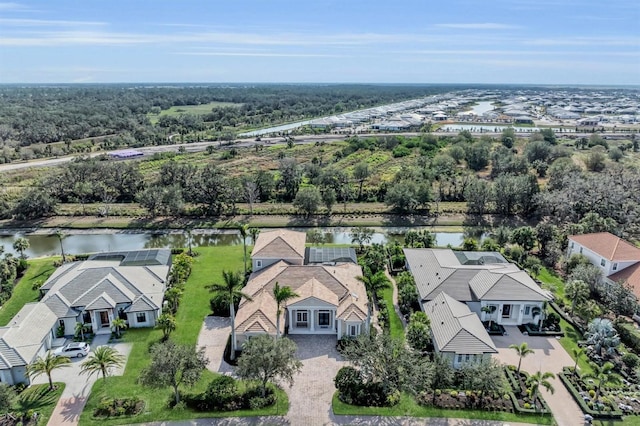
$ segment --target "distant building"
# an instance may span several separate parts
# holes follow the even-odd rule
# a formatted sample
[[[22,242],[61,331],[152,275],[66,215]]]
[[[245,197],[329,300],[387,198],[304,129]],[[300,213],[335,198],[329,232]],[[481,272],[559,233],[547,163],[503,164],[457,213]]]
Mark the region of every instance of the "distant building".
[[[131,158],[145,155],[141,152],[136,150],[130,149],[126,149],[124,150],[115,151],[107,153],[113,158],[118,159],[124,159]]]

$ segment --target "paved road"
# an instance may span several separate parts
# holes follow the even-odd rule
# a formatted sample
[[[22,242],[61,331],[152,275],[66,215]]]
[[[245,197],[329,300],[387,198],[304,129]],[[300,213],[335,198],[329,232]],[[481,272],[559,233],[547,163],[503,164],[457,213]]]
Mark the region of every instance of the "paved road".
[[[253,139],[240,139],[232,145],[223,145],[218,141],[211,141],[188,143],[165,145],[141,147],[135,149],[145,154],[145,156],[150,156],[156,153],[169,152],[178,152],[182,146],[185,152],[198,152],[205,151],[208,146],[213,146],[217,149],[228,149],[234,147],[252,147],[256,145],[263,145],[280,144],[285,143],[283,137],[262,137],[260,141]],[[104,154],[107,152],[96,152],[89,154],[83,154],[47,159],[35,160],[27,162],[23,162],[4,164],[0,164],[0,171],[8,171],[34,167],[47,167],[54,166],[66,163],[83,156],[96,157]],[[318,142],[327,142],[341,140],[347,137],[354,136],[349,134],[344,135],[328,134],[310,135],[295,136],[295,144],[310,144]],[[364,138],[371,136],[402,136],[409,137],[418,135],[420,133],[412,132],[405,132],[403,133],[393,133],[387,134],[381,133],[359,134],[356,136]],[[501,133],[485,132],[480,133],[471,133],[476,136],[496,136]],[[627,137],[627,134],[613,133],[603,133],[602,136],[615,137]],[[458,132],[446,132],[444,133],[434,133],[437,135],[456,135]],[[588,137],[591,134],[581,134],[571,133],[571,136],[580,137],[584,136]],[[134,160],[139,159],[145,157],[135,157]]]
[[[81,368],[84,358],[74,358],[71,366],[54,372],[53,377],[54,381],[61,381],[66,384],[65,388],[48,422],[48,426],[73,426],[78,425],[79,419],[88,398],[90,392],[93,385],[100,377],[95,374],[89,377],[80,373]],[[131,350],[131,344],[117,343],[119,344],[108,344],[109,334],[105,335],[99,335],[95,337],[92,343],[93,348],[104,345],[112,346],[127,358]],[[34,384],[47,383],[47,377],[40,376],[33,382]],[[126,364],[112,372],[112,375],[122,375]]]

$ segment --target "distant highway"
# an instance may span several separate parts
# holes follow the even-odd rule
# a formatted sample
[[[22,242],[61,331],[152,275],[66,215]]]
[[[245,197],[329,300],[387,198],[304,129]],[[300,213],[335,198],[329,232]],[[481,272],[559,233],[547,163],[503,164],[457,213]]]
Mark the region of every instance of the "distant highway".
[[[218,141],[211,141],[153,146],[134,148],[145,154],[145,157],[151,156],[156,153],[169,152],[178,152],[181,146],[187,152],[198,152],[205,151],[208,146],[213,146],[217,149],[229,149],[235,147],[252,147],[256,145],[265,145],[282,144],[286,141],[281,137],[262,137],[260,141],[253,139],[240,139],[230,145],[223,145]],[[89,154],[81,154],[61,157],[4,164],[0,164],[0,172],[36,167],[48,167],[63,164],[80,157],[96,157],[108,153],[106,150]],[[307,135],[295,136],[295,144],[310,144],[318,142],[326,142],[342,140],[353,135],[321,134],[323,135]],[[358,134],[357,137],[384,136],[418,136],[418,132],[408,132],[406,133],[388,133]],[[609,138],[627,138],[627,134],[605,132],[600,135]],[[571,133],[571,137],[588,137],[592,133]],[[495,136],[501,133],[484,132],[480,133],[471,133],[477,136],[486,135]],[[434,135],[449,135],[454,136],[458,132],[435,132]],[[144,157],[134,157],[139,159]]]

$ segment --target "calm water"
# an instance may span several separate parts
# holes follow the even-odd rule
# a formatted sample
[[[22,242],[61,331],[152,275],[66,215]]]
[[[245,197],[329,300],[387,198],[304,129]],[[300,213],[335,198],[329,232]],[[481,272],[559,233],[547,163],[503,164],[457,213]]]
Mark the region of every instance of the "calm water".
[[[472,111],[480,115],[484,114],[486,112],[491,111],[495,109],[495,107],[493,106],[491,101],[487,101],[485,102],[478,102],[478,104],[472,107]]]
[[[79,233],[75,234],[71,231],[67,233],[62,242],[66,254],[73,254],[153,248],[187,247],[187,238],[185,234],[172,232],[168,233],[123,232],[118,230],[111,233]],[[29,240],[30,248],[24,253],[31,257],[39,257],[60,254],[61,250],[58,238],[54,235],[28,234],[17,234],[15,235],[0,235],[0,245],[4,246],[5,252],[16,254],[12,246],[16,238],[24,236]],[[194,231],[192,235],[192,243],[193,247],[202,246],[220,246],[241,244],[242,240],[240,236],[232,231],[219,233],[213,233],[209,231]],[[319,228],[325,238],[326,243],[339,244],[351,244],[350,227],[339,228]],[[386,243],[390,241],[402,241],[407,228],[390,228],[376,228],[372,239],[372,243]],[[460,246],[465,236],[463,233],[447,233],[439,232],[435,234],[438,246]],[[308,231],[310,228],[291,228],[300,231]],[[476,239],[482,235],[475,235]]]

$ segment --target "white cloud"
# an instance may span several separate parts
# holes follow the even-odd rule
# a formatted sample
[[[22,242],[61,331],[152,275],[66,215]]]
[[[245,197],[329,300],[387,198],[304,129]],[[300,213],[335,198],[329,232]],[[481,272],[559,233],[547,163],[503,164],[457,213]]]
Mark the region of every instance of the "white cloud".
[[[519,29],[523,27],[519,26],[506,24],[494,23],[443,23],[441,24],[436,24],[435,27],[442,28],[458,29],[481,30],[498,30]]]
[[[8,26],[21,27],[43,27],[66,26],[102,26],[107,24],[103,22],[91,21],[79,21],[57,20],[24,19],[14,18],[0,18],[0,24]]]
[[[332,58],[345,57],[345,55],[329,54],[303,53],[272,52],[242,52],[220,51],[194,51],[190,52],[171,52],[176,55],[197,56],[212,56],[235,57],[280,57],[303,58]]]

